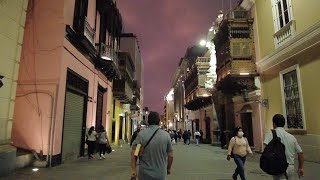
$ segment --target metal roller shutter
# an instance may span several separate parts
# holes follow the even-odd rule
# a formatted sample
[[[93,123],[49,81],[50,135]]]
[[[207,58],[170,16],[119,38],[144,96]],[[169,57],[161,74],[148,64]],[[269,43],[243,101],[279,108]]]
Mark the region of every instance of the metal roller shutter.
[[[82,129],[83,118],[84,104],[84,96],[83,96],[67,91],[66,94],[66,99],[64,117],[63,137],[62,156],[62,162],[75,159],[80,156],[81,139]]]

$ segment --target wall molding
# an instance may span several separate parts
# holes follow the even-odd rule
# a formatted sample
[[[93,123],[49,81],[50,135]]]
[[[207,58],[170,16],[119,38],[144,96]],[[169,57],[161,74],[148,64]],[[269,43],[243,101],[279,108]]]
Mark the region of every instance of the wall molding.
[[[266,56],[262,59],[256,63],[260,72],[263,72],[297,55],[305,51],[315,45],[319,43],[320,43],[320,21],[319,21],[306,30],[302,32],[294,37],[289,41],[281,46],[277,48],[270,54]]]

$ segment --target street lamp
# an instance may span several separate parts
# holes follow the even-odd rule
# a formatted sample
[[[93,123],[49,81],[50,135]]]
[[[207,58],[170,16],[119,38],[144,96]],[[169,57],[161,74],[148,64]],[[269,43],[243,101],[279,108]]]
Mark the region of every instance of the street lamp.
[[[204,40],[202,40],[199,42],[200,46],[204,46],[208,43]]]

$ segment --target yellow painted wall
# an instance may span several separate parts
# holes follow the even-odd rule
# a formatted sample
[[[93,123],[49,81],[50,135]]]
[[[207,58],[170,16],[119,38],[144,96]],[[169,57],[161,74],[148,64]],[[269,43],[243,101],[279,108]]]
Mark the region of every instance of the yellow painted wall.
[[[114,120],[116,124],[115,125],[115,140],[114,144],[117,145],[119,144],[119,134],[122,133],[122,130],[120,130],[120,118],[119,114],[123,112],[123,106],[118,100],[114,101],[116,102],[115,107],[115,115],[113,119],[113,122]],[[113,106],[113,101],[112,104]]]
[[[0,144],[4,143],[11,138],[11,134],[13,117],[15,100],[20,58],[21,58],[21,51],[23,40],[25,24],[26,16],[26,12],[28,4],[28,0],[1,0],[0,3],[0,75],[5,77],[5,82],[3,86],[0,90]]]
[[[318,0],[296,0],[292,0],[293,8],[293,12],[294,18],[296,21],[296,30],[297,34],[302,32],[304,31],[317,22],[319,22],[320,20],[320,12],[319,14],[320,1]]]
[[[262,58],[271,53],[274,49],[274,43],[273,39],[274,29],[273,18],[272,13],[271,0],[258,0],[260,1],[255,1],[256,5],[257,16],[255,19],[256,22],[257,20],[259,33],[260,49],[260,54],[261,58]],[[256,60],[259,61],[259,59]]]
[[[320,95],[318,95],[318,91],[320,88],[320,83],[316,83],[313,79],[317,78],[315,77],[320,77],[320,57],[316,58],[318,59],[312,61],[305,65],[301,66],[300,65],[300,69],[301,83],[303,96],[304,104],[305,117],[307,130],[308,134],[313,134],[320,135],[320,113],[319,109]]]
[[[266,123],[266,127],[265,125],[266,131],[272,128],[272,117],[276,114],[281,113],[279,114],[283,114],[281,91],[279,75],[274,74],[275,77],[265,77],[265,81],[263,81],[263,86],[264,98],[269,100],[269,105],[266,111],[266,119],[265,117]]]

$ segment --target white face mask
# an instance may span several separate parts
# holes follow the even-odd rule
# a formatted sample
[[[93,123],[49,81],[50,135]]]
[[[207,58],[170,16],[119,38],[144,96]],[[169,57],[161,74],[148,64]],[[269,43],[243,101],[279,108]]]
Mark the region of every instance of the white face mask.
[[[243,137],[244,133],[245,132],[239,131],[237,135],[239,136],[237,137]]]

